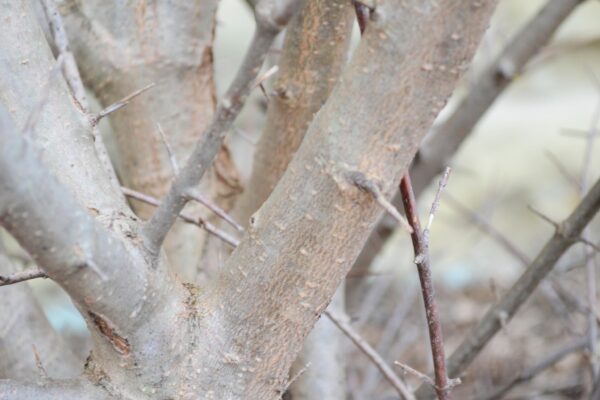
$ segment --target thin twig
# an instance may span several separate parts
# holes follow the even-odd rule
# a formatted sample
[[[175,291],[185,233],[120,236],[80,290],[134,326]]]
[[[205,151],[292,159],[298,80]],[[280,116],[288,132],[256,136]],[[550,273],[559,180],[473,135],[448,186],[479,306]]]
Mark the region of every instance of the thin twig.
[[[549,151],[545,151],[545,155],[552,163],[568,182],[574,186],[579,189],[579,182],[577,178],[573,174],[569,172],[565,165],[557,158],[555,154]]]
[[[427,375],[409,366],[398,361],[394,361],[394,365],[395,365],[399,367],[403,370],[403,372],[411,374],[418,378],[424,382],[435,388],[437,386],[436,385],[433,379]]]
[[[210,223],[201,218],[195,218],[183,212],[182,212],[177,216],[184,221],[198,226],[204,229],[209,233],[219,238],[233,247],[237,247],[239,244],[239,240],[233,237],[227,233],[219,229]],[[156,207],[160,204],[159,200],[149,195],[125,187],[121,187],[121,189],[126,196],[130,197]]]
[[[164,145],[168,155],[170,164],[174,175],[177,175],[179,172],[179,166],[176,157],[172,148],[168,141],[160,123],[157,123],[156,126],[162,141]]]
[[[85,88],[82,80],[74,57],[71,51],[67,34],[60,14],[54,0],[41,0],[52,34],[54,43],[58,50],[62,64],[63,74],[68,85],[75,102],[84,114],[89,113],[89,107],[85,92]]]
[[[255,11],[256,23],[256,29],[253,39],[242,64],[229,88],[220,103],[211,123],[201,137],[186,164],[171,186],[170,190],[143,229],[147,250],[156,256],[168,232],[179,214],[189,200],[185,193],[196,186],[212,163],[221,146],[226,134],[231,128],[244,105],[267,54],[276,36],[294,14],[302,2],[294,0],[286,0],[270,7],[259,4]]]
[[[187,192],[186,194],[190,199],[202,204],[233,227],[240,232],[244,232],[244,228],[232,217],[224,210],[217,205],[212,202],[207,198],[196,190],[192,190]]]
[[[428,230],[439,204],[441,194],[447,183],[450,169],[448,168],[442,177],[430,213],[428,227],[422,232],[415,198],[409,174],[405,174],[401,181],[400,188],[405,211],[413,231],[411,236],[421,287],[429,333],[435,376],[435,387],[437,395],[440,400],[448,400],[450,387],[449,381],[446,370],[446,363],[441,322],[437,305],[435,299],[435,292],[433,284],[429,253],[429,239]]]
[[[29,280],[40,278],[48,278],[47,274],[44,271],[37,267],[35,267],[7,275],[0,275],[0,286],[10,285]]]
[[[347,323],[340,318],[332,314],[330,311],[326,310],[324,314],[361,350],[381,372],[383,375],[398,392],[402,398],[409,400],[415,400],[414,394],[409,389],[402,379],[396,375],[392,369],[385,361],[366,341],[366,340]]]
[[[547,369],[551,367],[568,355],[585,348],[587,344],[587,338],[582,338],[561,348],[547,356],[534,365],[523,370],[512,379],[502,386],[494,391],[492,394],[484,398],[486,400],[496,400],[500,399],[513,388],[517,385],[529,381]]]
[[[116,192],[119,192],[119,185],[115,170],[110,159],[101,134],[98,129],[97,124],[90,115],[90,109],[86,94],[85,88],[76,62],[73,54],[70,49],[70,45],[62,19],[54,0],[41,0],[52,34],[54,43],[58,50],[59,54],[57,59],[62,70],[71,95],[75,103],[81,112],[87,116],[90,124],[98,159],[106,172],[111,183]]]
[[[538,210],[531,205],[527,205],[527,209],[538,217],[551,225],[556,229],[559,229],[559,224],[555,221],[542,212]]]
[[[102,110],[96,115],[91,117],[90,121],[93,126],[97,126],[100,120],[105,117],[119,110],[129,104],[132,100],[155,86],[155,83],[151,83],[146,86],[142,88],[137,90],[118,101],[110,105]]]
[[[352,171],[347,174],[347,177],[350,182],[360,189],[370,194],[384,210],[386,210],[404,229],[410,233],[413,233],[413,229],[406,219],[402,215],[383,194],[377,183],[365,176],[364,173],[357,171]]]
[[[427,225],[424,231],[428,231],[430,230],[436,213],[439,207],[441,196],[447,184],[451,170],[451,167],[446,167],[439,182],[435,197],[431,207]]]
[[[281,394],[280,398],[284,395],[294,382],[298,380],[301,375],[312,365],[309,361],[308,363],[301,368],[295,375],[290,378],[286,384],[281,390]]]
[[[264,83],[265,81],[274,75],[278,72],[279,68],[276,64],[262,74],[257,77],[254,83],[254,87],[259,87],[261,90],[267,101],[268,99],[269,101],[269,96],[265,88]]]
[[[448,360],[448,372],[451,377],[459,376],[465,370],[484,347],[502,327],[497,315],[505,314],[509,321],[544,278],[548,275],[559,259],[578,239],[582,231],[597,213],[600,208],[600,180],[598,180],[567,219],[560,223],[554,234],[527,269],[515,283],[496,304],[491,307],[482,319],[465,338]],[[424,388],[419,390],[428,390]]]

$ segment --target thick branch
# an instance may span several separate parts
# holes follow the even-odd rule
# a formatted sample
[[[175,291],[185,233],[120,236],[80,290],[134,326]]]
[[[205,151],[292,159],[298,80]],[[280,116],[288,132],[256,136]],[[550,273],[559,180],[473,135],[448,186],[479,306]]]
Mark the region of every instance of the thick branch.
[[[226,263],[213,288],[205,294],[209,311],[205,322],[207,329],[205,348],[212,350],[201,357],[207,373],[198,386],[211,389],[216,396],[226,393],[232,398],[272,399],[285,387],[289,367],[309,331],[328,304],[352,263],[381,210],[371,195],[357,188],[348,178],[356,171],[378,183],[384,195],[391,195],[439,109],[437,100],[448,97],[460,75],[461,65],[469,60],[486,26],[495,1],[478,2],[479,6],[451,0],[430,2],[389,0],[379,2],[369,26],[352,60],[324,106],[314,119],[299,149],[270,197],[252,218],[245,237]],[[428,63],[444,66],[443,70],[430,71],[421,67]],[[222,350],[228,357],[214,356]],[[453,33],[459,34],[460,40],[452,39]]]
[[[213,161],[223,142],[225,135],[231,128],[235,119],[241,110],[252,88],[255,80],[274,39],[292,15],[301,2],[291,0],[282,6],[276,6],[272,1],[264,0],[257,6],[256,14],[257,18],[257,28],[252,42],[241,67],[221,102],[211,123],[197,144],[187,163],[173,183],[168,193],[144,228],[144,233],[146,245],[151,253],[156,254],[175,220],[189,199],[185,194],[196,186]]]
[[[452,157],[473,128],[493,103],[525,65],[552,37],[555,31],[582,0],[549,0],[537,15],[522,28],[506,46],[499,56],[476,78],[465,97],[447,119],[435,125],[431,130],[411,168],[414,191],[417,197],[448,164]],[[368,268],[391,234],[390,221],[384,217],[374,231],[357,261],[356,267],[360,269]],[[401,195],[397,194],[392,203],[400,209],[402,203]],[[509,65],[512,72],[506,75],[502,70]]]
[[[285,40],[279,62],[279,71],[274,87],[274,95],[270,96],[265,126],[255,150],[252,173],[245,192],[240,196],[234,211],[237,219],[247,225],[250,217],[266,200],[281,177],[301,143],[310,123],[326,100],[337,81],[347,58],[353,24],[352,8],[347,0],[305,1],[302,7],[286,29]],[[292,368],[293,373],[301,370],[310,362],[310,367],[291,385],[290,390],[295,400],[326,398],[332,400],[346,398],[344,350],[340,332],[329,320],[321,319],[307,338],[302,351]],[[338,313],[343,313],[344,300],[343,287],[331,304]]]
[[[351,6],[347,0],[336,0],[328,2],[307,1],[286,30],[285,40],[282,53],[279,60],[279,71],[274,87],[274,95],[270,97],[264,130],[257,145],[254,156],[252,173],[245,192],[241,195],[236,206],[235,213],[238,220],[246,224],[252,214],[264,203],[283,174],[302,141],[311,121],[324,103],[338,80],[341,71],[346,62],[353,23]]]
[[[76,303],[92,307],[98,312],[103,312],[115,319],[131,322],[123,310],[133,310],[141,298],[145,283],[141,271],[145,266],[140,259],[137,264],[125,247],[93,218],[89,211],[82,207],[68,190],[52,176],[38,158],[35,150],[25,137],[18,132],[7,112],[0,109],[0,222],[30,254],[38,264],[43,266],[48,275],[65,289]],[[115,296],[105,296],[107,286],[111,287]],[[120,299],[118,294],[127,296]]]
[[[538,53],[540,49],[550,41],[554,33],[575,8],[580,4],[583,0],[549,0],[547,4],[520,30],[506,46],[499,56],[476,77],[474,83],[449,117],[440,123],[435,125],[420,151],[413,170],[413,179],[416,185],[426,185],[448,164],[450,159],[468,135],[498,97],[521,72],[526,63]],[[418,194],[422,188],[415,188]]]
[[[20,39],[13,41],[7,41],[2,51],[4,61],[0,65],[0,103],[9,110],[17,126],[22,127],[28,124],[31,128],[30,139],[41,146],[45,150],[39,154],[47,168],[87,207],[94,209],[107,220],[112,218],[121,220],[127,225],[129,213],[122,195],[115,191],[104,166],[99,159],[91,127],[87,118],[76,105],[62,77],[49,74],[55,68],[56,63],[31,7],[31,2],[1,1],[6,22],[0,25],[0,36]],[[116,218],[117,213],[123,214]]]
[[[481,320],[471,331],[450,357],[448,361],[448,374],[452,377],[457,377],[462,374],[484,347],[502,327],[504,322],[509,321],[552,269],[561,256],[575,243],[577,243],[583,230],[594,217],[600,208],[600,179],[590,190],[578,206],[565,221],[558,225],[556,232],[521,276],[499,301],[489,310]],[[423,394],[428,388],[423,387],[419,392]]]

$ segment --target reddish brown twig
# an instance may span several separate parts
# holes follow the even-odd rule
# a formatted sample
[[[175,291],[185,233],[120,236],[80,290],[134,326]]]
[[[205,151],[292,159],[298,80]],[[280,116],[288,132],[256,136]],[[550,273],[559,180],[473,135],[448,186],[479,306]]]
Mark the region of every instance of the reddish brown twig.
[[[442,330],[432,281],[429,254],[428,227],[422,232],[415,198],[409,174],[407,174],[401,179],[400,189],[407,219],[413,230],[411,236],[421,287],[428,325],[435,377],[435,389],[439,400],[448,400],[450,387],[446,369],[446,364]],[[433,215],[439,204],[439,196],[447,181],[449,170],[448,168],[440,183],[440,187],[433,206],[429,221],[433,221]]]

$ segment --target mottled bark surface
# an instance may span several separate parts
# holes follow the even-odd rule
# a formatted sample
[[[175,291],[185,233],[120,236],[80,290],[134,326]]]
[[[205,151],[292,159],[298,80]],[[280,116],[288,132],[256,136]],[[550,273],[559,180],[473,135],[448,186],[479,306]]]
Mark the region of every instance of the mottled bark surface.
[[[80,6],[64,7],[75,54],[81,66],[83,78],[105,107],[153,82],[156,86],[110,117],[118,144],[119,174],[123,183],[128,187],[159,198],[165,194],[174,176],[165,145],[157,130],[157,124],[161,125],[177,160],[182,164],[187,160],[194,145],[212,118],[216,104],[213,71],[212,45],[217,0],[174,3],[166,2],[149,3],[136,1],[117,2],[87,1]],[[165,249],[170,261],[188,280],[195,275],[195,263],[201,254],[206,233],[186,224],[178,223],[168,237]],[[240,189],[235,170],[225,147],[210,174],[200,186],[202,192],[228,208]],[[211,219],[213,214],[197,204],[190,204],[186,212]],[[134,201],[134,208],[139,216],[145,219],[151,216],[153,208]]]
[[[314,116],[325,102],[346,63],[354,19],[351,4],[345,0],[338,0],[329,2],[319,2],[307,1],[287,29],[282,53],[279,59],[279,72],[274,87],[274,95],[270,97],[265,128],[256,149],[251,177],[234,210],[236,219],[246,224],[251,216],[269,196],[301,143],[307,129]],[[317,324],[306,340],[304,349],[292,370],[297,373],[310,364],[289,390],[295,400],[325,398],[332,399],[345,399],[345,366],[340,332],[330,321],[324,320]],[[343,313],[344,297],[341,292],[336,303],[336,312]]]
[[[410,170],[414,191],[417,197],[428,187],[436,176],[442,172],[445,167],[451,164],[451,159],[490,107],[518,75],[529,61],[550,41],[554,33],[577,6],[583,2],[580,0],[550,0],[540,10],[507,44],[501,52],[473,81],[466,94],[458,103],[449,116],[435,124],[421,146]],[[368,274],[368,270],[394,230],[394,220],[384,216],[372,233],[356,262],[354,273],[359,276]],[[356,282],[349,293],[349,301],[353,304],[360,302],[361,293],[364,293],[365,285],[361,287],[361,282]],[[402,197],[397,193],[394,198],[393,203],[397,208],[402,209]]]
[[[207,324],[218,327],[219,333],[208,334],[203,344],[203,366],[209,370],[200,385],[218,396],[227,392],[235,398],[267,398],[277,396],[277,390],[285,386],[288,368],[306,335],[326,307],[380,213],[377,203],[349,180],[350,173],[358,171],[382,185],[383,193],[391,194],[417,149],[419,143],[459,77],[463,64],[469,60],[487,24],[494,2],[478,3],[478,7],[450,2],[423,3],[422,2],[381,2],[353,59],[326,104],[315,118],[299,150],[268,200],[251,219],[249,231],[225,265],[222,273],[206,296],[210,312]],[[360,96],[368,101],[347,102]],[[226,357],[217,357],[214,349],[219,349]],[[437,67],[432,70],[422,67],[428,63]],[[213,378],[218,370],[221,379]],[[391,171],[390,164],[398,167]]]
[[[0,32],[3,37],[19,37],[2,50],[0,85],[0,222],[44,271],[66,291],[86,321],[94,345],[80,380],[26,382],[0,379],[0,397],[11,399],[77,398],[98,399],[278,399],[287,387],[289,370],[307,335],[328,305],[381,212],[371,195],[360,189],[367,180],[387,196],[391,195],[442,105],[451,92],[482,35],[496,2],[457,3],[453,1],[389,0],[378,2],[365,36],[337,86],[310,125],[302,144],[269,198],[252,217],[245,236],[210,287],[201,290],[192,284],[181,284],[174,272],[180,266],[162,255],[163,240],[188,199],[187,190],[196,187],[218,153],[226,133],[240,111],[275,36],[289,20],[300,3],[263,0],[256,7],[257,30],[240,71],[219,106],[212,121],[151,219],[145,224],[135,217],[110,179],[96,152],[89,116],[83,115],[67,88],[54,59],[28,3],[0,1],[4,19]],[[194,18],[213,18],[197,11],[195,3],[172,4],[169,14],[165,3],[113,2],[112,7],[89,1],[82,11],[73,6],[63,10],[82,25],[79,40],[96,45],[78,49],[86,78],[104,102],[111,102],[146,78],[157,78],[139,66],[158,61],[168,43],[171,61],[201,69],[209,36],[202,36]],[[131,105],[113,118],[117,130],[130,127],[131,131],[117,133],[123,155],[149,143],[150,118],[161,115],[163,128],[170,135],[169,116],[178,122],[179,114],[159,114],[178,98],[167,94]],[[139,161],[123,168],[129,174],[156,174],[153,144]],[[166,69],[159,83],[178,84]],[[85,7],[99,7],[92,20],[84,18]],[[183,40],[186,32],[197,36],[193,47]],[[159,164],[170,168],[165,151]],[[177,151],[187,139],[170,143]],[[174,68],[182,79],[191,71]],[[200,95],[181,88],[180,96]],[[135,140],[124,138],[140,127]],[[43,101],[33,101],[41,91]]]

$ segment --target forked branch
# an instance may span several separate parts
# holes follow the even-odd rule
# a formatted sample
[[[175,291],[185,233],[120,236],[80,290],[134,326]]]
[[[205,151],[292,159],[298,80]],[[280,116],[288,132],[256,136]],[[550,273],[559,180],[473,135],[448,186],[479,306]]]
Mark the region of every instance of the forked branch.
[[[213,161],[223,142],[225,136],[243,107],[273,41],[279,32],[283,28],[302,2],[293,0],[287,0],[283,3],[266,0],[262,0],[257,6],[255,11],[257,26],[251,45],[235,78],[219,105],[213,120],[207,129],[202,135],[187,163],[177,176],[168,193],[144,228],[144,234],[147,248],[153,254],[157,254],[168,232],[179,214],[189,199],[186,194],[196,186]]]

